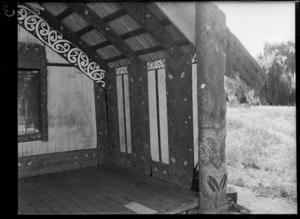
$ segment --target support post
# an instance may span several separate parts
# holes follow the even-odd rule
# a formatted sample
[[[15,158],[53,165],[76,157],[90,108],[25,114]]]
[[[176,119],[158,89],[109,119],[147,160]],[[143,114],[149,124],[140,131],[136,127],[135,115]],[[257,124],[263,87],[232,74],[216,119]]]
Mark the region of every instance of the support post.
[[[227,170],[225,160],[226,121],[226,104],[224,84],[224,77],[226,69],[226,44],[227,40],[226,29],[227,31],[225,14],[218,9],[214,4],[203,2],[196,2],[196,37],[197,59],[197,75],[198,79],[197,84],[198,112],[199,142],[199,150],[199,214],[214,214],[219,213],[220,209],[224,208],[226,204],[227,174]]]

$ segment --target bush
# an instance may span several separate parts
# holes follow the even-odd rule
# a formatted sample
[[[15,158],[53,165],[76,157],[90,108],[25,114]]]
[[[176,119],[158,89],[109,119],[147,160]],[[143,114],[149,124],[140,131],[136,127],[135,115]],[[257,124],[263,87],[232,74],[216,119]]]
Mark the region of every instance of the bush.
[[[275,181],[272,181],[271,185],[269,186],[265,186],[261,183],[257,183],[259,184],[253,188],[254,189],[252,190],[257,192],[259,196],[266,197],[270,197],[275,198],[277,197],[292,200],[290,201],[295,201],[297,200],[296,196],[296,192],[293,188],[283,185],[279,184]]]

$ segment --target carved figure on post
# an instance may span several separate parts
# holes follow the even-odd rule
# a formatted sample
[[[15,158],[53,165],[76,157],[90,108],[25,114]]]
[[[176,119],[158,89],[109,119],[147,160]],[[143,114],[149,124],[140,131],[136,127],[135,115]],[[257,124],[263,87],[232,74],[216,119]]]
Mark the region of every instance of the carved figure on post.
[[[197,3],[196,12],[196,36],[197,58],[197,68],[198,82],[197,80],[198,104],[199,148],[199,213],[218,213],[221,208],[226,204],[227,172],[225,158],[226,122],[226,103],[225,99],[224,78],[226,67],[226,35],[227,31],[225,16],[216,6],[210,3]]]

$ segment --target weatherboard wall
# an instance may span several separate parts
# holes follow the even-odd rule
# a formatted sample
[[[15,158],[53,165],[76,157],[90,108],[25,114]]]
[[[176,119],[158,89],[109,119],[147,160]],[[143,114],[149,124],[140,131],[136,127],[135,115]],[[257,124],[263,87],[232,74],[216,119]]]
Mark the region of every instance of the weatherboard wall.
[[[19,49],[18,64],[18,68],[38,68],[34,61],[37,57],[28,58],[25,54],[31,54],[29,50],[40,47],[44,50],[47,75],[47,116],[48,140],[44,141],[39,140],[35,141],[18,142],[18,156],[19,176],[29,176],[37,174],[60,171],[67,169],[79,168],[84,166],[97,165],[97,151],[96,114],[94,88],[94,82],[74,67],[68,66],[68,62],[62,58],[48,47],[43,45],[39,40],[18,25],[18,35]],[[88,159],[88,163],[84,163],[82,159]],[[32,65],[27,61],[31,59]],[[49,158],[53,161],[46,162]]]

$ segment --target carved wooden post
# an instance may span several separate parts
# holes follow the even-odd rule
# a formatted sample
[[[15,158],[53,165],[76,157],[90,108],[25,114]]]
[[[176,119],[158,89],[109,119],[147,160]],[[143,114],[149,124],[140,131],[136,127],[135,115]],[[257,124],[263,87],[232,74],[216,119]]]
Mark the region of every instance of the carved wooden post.
[[[224,13],[219,10],[218,7],[210,3],[196,2],[196,37],[197,59],[197,73],[198,79],[197,83],[198,103],[198,109],[199,145],[199,213],[203,214],[218,213],[220,209],[225,206],[226,202],[227,176],[227,172],[225,160],[226,117],[226,103],[224,85],[224,76],[226,68],[226,19]]]

